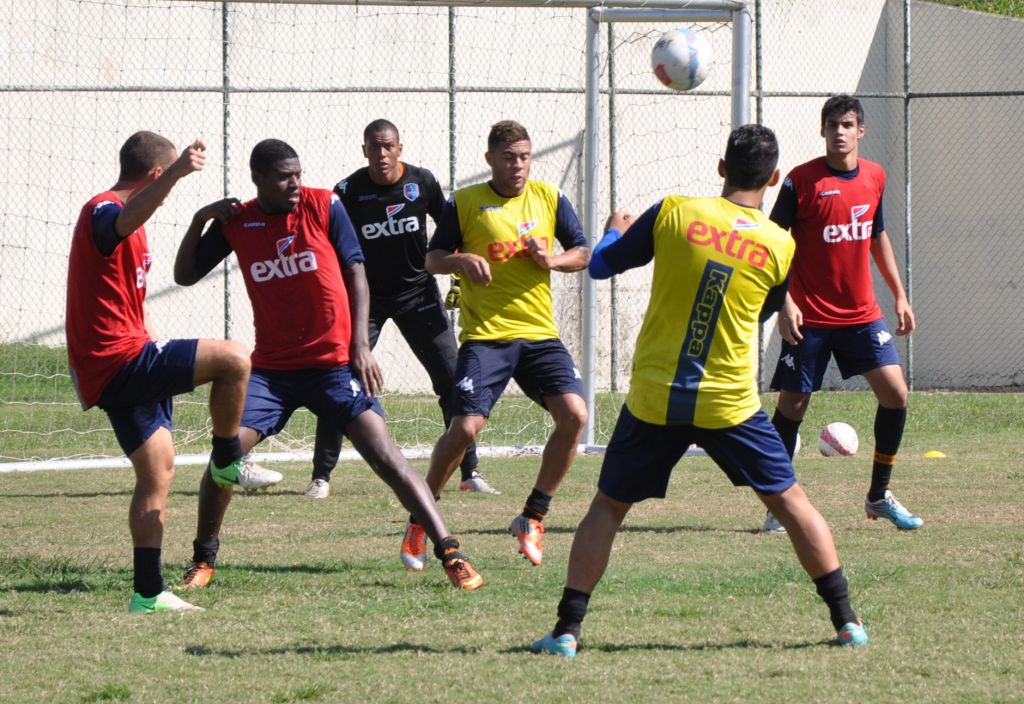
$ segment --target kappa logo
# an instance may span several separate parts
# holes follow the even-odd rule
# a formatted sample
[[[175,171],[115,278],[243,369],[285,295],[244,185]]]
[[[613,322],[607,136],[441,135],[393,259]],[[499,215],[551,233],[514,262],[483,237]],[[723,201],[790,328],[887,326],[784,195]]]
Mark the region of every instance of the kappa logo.
[[[877,338],[879,346],[884,346],[888,344],[892,339],[892,335],[888,331],[882,330],[877,333]]]
[[[260,221],[252,221],[243,223],[243,229],[247,229],[260,228],[266,227],[266,222]]]
[[[582,378],[578,369],[574,366],[573,368],[574,378],[577,379],[581,380]]]
[[[155,341],[154,344],[158,354],[162,353],[163,349],[167,345],[169,341],[164,340],[160,341]]]
[[[408,183],[403,186],[403,196],[409,201],[414,201],[418,198],[420,193],[419,188],[419,184],[415,183]]]
[[[818,194],[818,199],[839,195],[841,194],[841,190],[837,189],[827,190],[823,191]]]
[[[537,225],[536,220],[529,220],[531,221],[522,222],[517,225],[517,231],[520,237],[525,235],[534,229]]]
[[[795,370],[796,366],[795,359],[792,354],[788,354],[783,356],[781,360],[790,370]]]
[[[113,201],[106,200],[98,203],[94,206],[92,213],[94,216],[100,211],[106,207],[116,205]]]
[[[356,379],[350,379],[350,388],[352,397],[358,397],[362,391],[362,387],[360,382]]]
[[[826,243],[833,244],[845,241],[862,241],[870,238],[873,231],[873,220],[860,221],[860,218],[872,208],[869,204],[851,206],[851,223],[828,225],[823,229],[823,238]]]
[[[472,379],[467,376],[462,379],[456,384],[457,388],[468,394],[474,394],[474,384]]]
[[[335,188],[343,194],[347,193],[348,181],[346,178],[337,184]]]

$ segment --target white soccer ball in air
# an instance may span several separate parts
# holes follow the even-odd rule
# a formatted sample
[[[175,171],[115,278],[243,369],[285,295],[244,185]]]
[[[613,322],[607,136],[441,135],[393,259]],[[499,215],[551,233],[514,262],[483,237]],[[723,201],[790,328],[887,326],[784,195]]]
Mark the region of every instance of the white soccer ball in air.
[[[686,91],[696,87],[707,78],[712,60],[711,46],[704,36],[686,28],[677,28],[667,32],[656,42],[652,51],[651,61],[654,74],[663,85],[678,91]]]
[[[845,422],[833,422],[825,426],[822,430],[818,440],[818,446],[821,453],[826,456],[851,456],[857,452],[859,442],[857,434],[854,428]]]

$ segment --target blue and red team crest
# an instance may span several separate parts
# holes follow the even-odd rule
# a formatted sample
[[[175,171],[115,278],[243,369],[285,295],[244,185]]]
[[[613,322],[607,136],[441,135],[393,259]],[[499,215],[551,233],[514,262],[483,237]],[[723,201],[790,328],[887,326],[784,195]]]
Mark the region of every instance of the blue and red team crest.
[[[404,209],[405,205],[403,202],[398,204],[386,206],[386,216],[390,219],[396,214]]]
[[[419,196],[419,183],[406,183],[403,187],[403,193],[405,198],[409,201],[415,201]]]
[[[743,217],[737,217],[733,224],[733,230],[747,230],[756,229],[760,227],[758,223]]]
[[[518,224],[517,228],[519,237],[521,237],[526,235],[538,225],[535,219],[530,221],[522,222]]]
[[[276,245],[276,251],[279,256],[284,256],[293,243],[295,236],[293,235],[289,235],[277,240]]]

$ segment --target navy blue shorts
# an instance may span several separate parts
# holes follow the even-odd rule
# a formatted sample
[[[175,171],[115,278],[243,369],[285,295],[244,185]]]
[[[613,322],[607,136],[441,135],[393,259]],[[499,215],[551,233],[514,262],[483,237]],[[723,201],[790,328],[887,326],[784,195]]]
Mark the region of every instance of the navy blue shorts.
[[[125,365],[105,387],[97,405],[107,413],[119,444],[128,457],[161,427],[173,430],[173,396],[194,390],[194,369],[198,339],[147,342],[136,357]]]
[[[763,409],[739,425],[721,429],[705,429],[690,425],[660,425],[647,423],[634,417],[624,404],[607,448],[598,483],[599,489],[610,498],[627,503],[635,503],[650,498],[664,498],[672,471],[690,445],[695,443],[704,449],[729,478],[734,486],[749,486],[760,494],[775,494],[785,490],[797,482],[793,466],[780,437]]]
[[[572,393],[584,397],[581,377],[569,352],[559,339],[536,341],[519,340],[507,341],[469,341],[460,346],[455,376],[457,380],[449,408],[450,416],[488,416],[510,380],[514,379],[527,396],[546,409],[542,397]]]
[[[297,407],[305,407],[320,419],[341,430],[365,411],[371,410],[383,417],[383,412],[376,398],[366,394],[360,381],[352,375],[348,364],[326,369],[278,370],[253,369],[249,381],[241,425],[255,430],[266,438],[280,433]]]
[[[900,358],[892,336],[883,319],[870,323],[838,328],[802,327],[803,338],[796,347],[783,340],[777,367],[770,386],[774,390],[808,393],[820,390],[830,357],[834,356],[843,380],[886,366],[900,364]]]

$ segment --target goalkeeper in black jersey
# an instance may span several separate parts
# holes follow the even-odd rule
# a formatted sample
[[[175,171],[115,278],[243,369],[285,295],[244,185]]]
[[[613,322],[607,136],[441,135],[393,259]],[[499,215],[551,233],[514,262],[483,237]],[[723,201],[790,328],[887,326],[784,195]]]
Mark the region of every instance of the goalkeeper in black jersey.
[[[453,387],[458,347],[435,280],[423,267],[427,246],[426,221],[428,214],[437,224],[445,204],[445,196],[434,175],[428,170],[400,161],[402,149],[398,128],[388,120],[378,118],[364,129],[362,151],[368,163],[337,184],[334,189],[344,205],[354,226],[365,257],[365,268],[371,296],[369,316],[369,342],[373,349],[385,323],[391,318],[429,376],[447,427],[450,420],[447,410],[447,401]],[[312,480],[306,494],[312,498],[326,498],[329,494],[329,479],[340,453],[341,437],[336,428],[317,424]],[[498,494],[478,472],[478,459],[475,444],[468,448],[461,463],[461,490]]]

